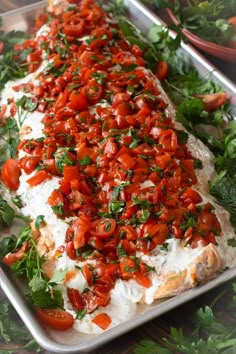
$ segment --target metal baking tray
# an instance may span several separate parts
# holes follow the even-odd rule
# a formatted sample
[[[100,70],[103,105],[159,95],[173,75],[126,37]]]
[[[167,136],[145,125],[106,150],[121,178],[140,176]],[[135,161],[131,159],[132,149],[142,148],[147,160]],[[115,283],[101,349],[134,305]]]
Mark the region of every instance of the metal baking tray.
[[[7,267],[2,266],[0,269],[0,284],[3,290],[13,305],[33,336],[40,346],[51,352],[60,353],[85,353],[95,349],[117,337],[154,318],[161,315],[182,304],[236,277],[236,268],[229,269],[214,279],[205,284],[185,292],[172,298],[155,301],[152,305],[139,305],[138,310],[133,318],[99,335],[85,335],[72,330],[65,332],[58,332],[42,327],[35,316],[32,307],[24,294],[24,290],[19,280],[15,279]],[[228,93],[232,100],[232,109],[236,116],[236,86],[207,61],[196,51],[191,46],[183,44],[181,49],[187,61],[191,61],[192,65],[198,69],[201,75],[206,77],[211,72],[211,78],[218,84]],[[14,29],[26,30],[32,21],[45,7],[46,2],[42,1],[7,13],[2,16],[4,29],[7,31]],[[127,16],[134,25],[135,25],[145,34],[153,24],[159,25],[164,23],[158,17],[145,8],[142,4],[135,0],[124,0],[127,7]]]

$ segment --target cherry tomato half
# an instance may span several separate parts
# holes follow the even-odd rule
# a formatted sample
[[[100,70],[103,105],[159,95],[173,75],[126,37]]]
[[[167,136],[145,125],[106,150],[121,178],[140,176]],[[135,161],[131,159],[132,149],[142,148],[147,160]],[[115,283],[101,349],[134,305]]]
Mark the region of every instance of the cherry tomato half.
[[[168,75],[169,71],[169,67],[167,62],[165,61],[162,61],[158,62],[156,69],[156,74],[157,78],[161,81],[165,80]]]
[[[51,328],[61,331],[67,330],[73,326],[74,320],[73,316],[69,313],[63,310],[59,309],[43,309],[38,307],[37,306],[36,311],[37,316],[43,323]]]
[[[201,95],[196,95],[196,97],[201,98],[202,98],[205,109],[208,112],[214,111],[221,107],[226,101],[227,97],[227,94],[224,92],[219,92],[217,93]]]
[[[107,238],[111,236],[114,232],[116,227],[116,222],[114,219],[102,218],[92,222],[90,231],[89,232],[94,236],[96,236],[102,238]]]

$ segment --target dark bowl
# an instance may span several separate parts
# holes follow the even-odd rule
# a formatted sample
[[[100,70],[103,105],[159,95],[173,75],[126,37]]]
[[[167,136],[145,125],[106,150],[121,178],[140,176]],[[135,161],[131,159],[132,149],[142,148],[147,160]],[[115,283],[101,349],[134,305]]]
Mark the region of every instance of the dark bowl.
[[[236,62],[236,49],[219,45],[211,42],[206,41],[195,35],[193,33],[186,29],[182,29],[182,31],[189,41],[201,50],[213,56],[221,59],[225,61]],[[168,14],[171,19],[175,25],[179,25],[179,21],[170,9],[167,9]]]

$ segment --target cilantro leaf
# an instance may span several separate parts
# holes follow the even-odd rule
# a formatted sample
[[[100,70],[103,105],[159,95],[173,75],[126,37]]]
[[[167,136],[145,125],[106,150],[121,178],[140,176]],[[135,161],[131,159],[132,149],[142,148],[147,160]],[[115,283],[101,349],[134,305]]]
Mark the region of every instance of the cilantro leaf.
[[[150,339],[143,339],[143,340],[139,342],[139,343],[134,349],[133,353],[136,354],[145,354],[149,353],[156,354],[172,354],[173,352]]]
[[[91,161],[89,156],[87,156],[83,158],[79,161],[81,165],[88,165],[92,162]]]
[[[18,349],[22,349],[26,348],[30,349],[35,353],[41,350],[37,344],[32,338],[30,334],[20,320],[19,317],[13,307],[9,302],[9,301],[4,299],[0,301],[0,338],[1,342],[9,343],[13,342],[19,345],[18,348],[14,348],[14,353]],[[3,351],[0,352],[3,353]]]
[[[82,320],[86,314],[86,309],[84,309],[80,311],[79,311],[75,309],[74,309],[76,313],[76,320]]]
[[[222,204],[226,210],[227,209],[230,212],[231,216],[231,222],[236,225],[236,177],[231,178],[227,175],[227,171],[222,171],[220,174],[216,175],[214,179],[210,184],[210,193],[216,197],[220,204]]]
[[[48,291],[42,290],[38,290],[31,293],[31,297],[34,305],[43,308],[62,308],[63,306],[63,300],[62,293],[58,290]]]
[[[39,230],[42,225],[43,225],[45,221],[44,220],[45,216],[43,215],[38,215],[35,220],[35,226],[36,230]]]
[[[48,285],[52,286],[63,282],[66,272],[67,274],[67,269],[63,270],[62,269],[58,269],[54,274],[52,278],[49,280]]]

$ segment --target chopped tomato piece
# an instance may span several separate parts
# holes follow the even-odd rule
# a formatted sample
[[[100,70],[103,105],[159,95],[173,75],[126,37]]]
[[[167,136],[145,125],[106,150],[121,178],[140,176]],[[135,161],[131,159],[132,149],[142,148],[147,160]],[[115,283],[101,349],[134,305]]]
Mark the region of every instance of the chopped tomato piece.
[[[63,310],[59,309],[44,309],[37,307],[36,308],[36,314],[42,323],[52,328],[60,331],[64,331],[69,329],[73,326],[74,320],[73,316],[69,313]]]
[[[192,189],[192,188],[189,187],[181,194],[180,199],[188,202],[189,198],[190,200],[190,201],[196,204],[201,202],[202,200],[202,198],[199,193]]]
[[[0,119],[3,118],[7,110],[7,105],[6,104],[2,104],[0,110]],[[1,53],[1,46],[0,48],[0,55]],[[1,40],[0,42],[0,47],[1,45]]]
[[[88,106],[87,100],[86,96],[81,93],[74,91],[73,90],[69,97],[69,102],[67,106],[71,109],[75,110],[76,111],[86,111]]]
[[[202,98],[205,109],[209,112],[214,111],[221,107],[226,101],[227,97],[227,94],[224,92],[220,92],[216,93],[200,95],[195,95],[195,97]]]
[[[82,311],[84,309],[84,305],[82,297],[80,293],[77,289],[71,288],[67,288],[67,294],[68,298],[74,309],[76,309],[78,311]]]
[[[85,21],[82,19],[81,18],[80,22],[75,25],[71,25],[67,24],[64,26],[64,33],[67,35],[77,37],[81,36],[83,34],[85,25]]]
[[[26,252],[28,248],[28,244],[26,241],[16,252],[12,253],[11,252],[6,255],[5,256],[2,260],[2,262],[8,266],[10,266],[16,262],[23,259]]]
[[[116,221],[113,219],[104,218],[93,221],[91,225],[91,229],[88,231],[94,236],[96,236],[104,239],[109,237],[114,233],[116,226]]]
[[[65,182],[69,183],[70,182],[73,180],[79,180],[80,178],[80,174],[78,169],[77,166],[64,166],[63,170],[64,178]]]
[[[121,162],[126,169],[133,169],[136,163],[134,159],[127,153],[126,153],[119,155],[117,159],[120,163]]]
[[[13,159],[8,159],[4,164],[2,167],[1,174],[1,179],[3,184],[13,191],[17,190],[19,186],[19,181],[21,173],[21,171],[20,169],[17,161]]]
[[[120,269],[122,277],[126,278],[130,278],[133,277],[133,273],[137,270],[137,265],[135,263],[134,259],[133,259],[129,257],[122,257],[120,260]]]
[[[27,182],[31,187],[36,186],[40,184],[47,179],[51,178],[51,176],[47,171],[43,170],[36,172],[35,175],[28,179]]]
[[[81,215],[81,216],[75,219],[72,223],[71,228],[73,232],[74,238],[74,245],[75,249],[76,249],[80,248],[86,244],[85,236],[86,232],[88,232],[91,226],[91,222],[89,217],[85,215]]]
[[[149,276],[144,274],[140,272],[136,272],[134,276],[135,279],[138,284],[146,288],[150,288],[152,286],[152,282]]]
[[[34,156],[25,156],[21,159],[20,160],[20,167],[28,174],[32,173],[37,165],[41,159],[41,156],[37,156],[33,155]]]
[[[92,322],[96,324],[98,326],[104,330],[106,330],[110,325],[112,321],[112,320],[106,313],[102,313],[97,315],[92,319]]]
[[[169,71],[169,66],[167,62],[165,61],[162,61],[158,62],[156,69],[156,74],[157,78],[161,81],[165,80],[168,75]]]
[[[88,284],[90,287],[92,284],[93,279],[92,275],[92,271],[90,270],[88,265],[86,263],[82,268],[82,273]]]

